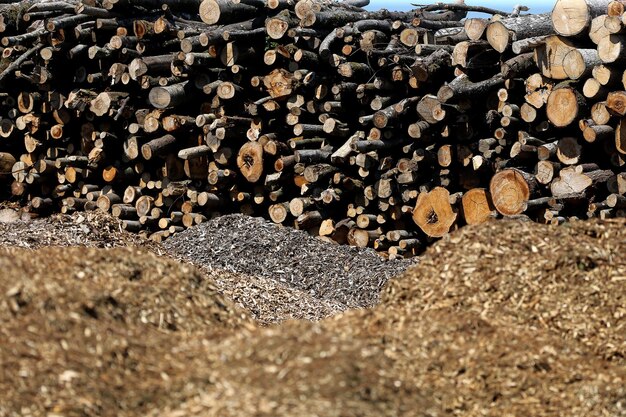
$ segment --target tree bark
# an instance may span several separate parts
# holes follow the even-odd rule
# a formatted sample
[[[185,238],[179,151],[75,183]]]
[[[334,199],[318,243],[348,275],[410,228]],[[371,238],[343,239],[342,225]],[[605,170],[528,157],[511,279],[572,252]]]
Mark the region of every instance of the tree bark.
[[[526,15],[498,20],[489,24],[486,30],[486,38],[490,45],[497,51],[502,53],[508,49],[512,42],[533,37],[549,35],[553,33],[553,28],[550,13],[535,15]]]

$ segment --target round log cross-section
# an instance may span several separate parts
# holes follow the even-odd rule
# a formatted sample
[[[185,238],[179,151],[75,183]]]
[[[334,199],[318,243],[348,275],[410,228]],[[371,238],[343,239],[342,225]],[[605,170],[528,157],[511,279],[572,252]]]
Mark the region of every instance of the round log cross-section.
[[[244,144],[240,149],[237,158],[237,165],[243,175],[249,182],[254,183],[259,180],[263,172],[263,147],[260,143],[251,141]]]
[[[522,213],[526,207],[526,203],[529,199],[533,180],[530,175],[516,169],[506,169],[494,175],[490,183],[490,191],[493,203],[497,211],[504,215],[516,215]]]
[[[565,72],[570,79],[578,79],[591,72],[594,66],[599,65],[601,62],[596,49],[573,49],[565,55],[563,62],[563,68]]]
[[[604,0],[557,0],[551,15],[553,26],[556,32],[563,36],[575,36],[581,34],[590,24],[592,19],[602,14],[606,14],[608,1]]]
[[[189,84],[186,82],[162,87],[154,87],[149,93],[149,101],[152,106],[159,109],[163,109],[180,105],[189,99]]]
[[[258,13],[258,9],[251,5],[241,2],[236,2],[229,0],[202,0],[199,6],[198,13],[203,22],[209,25],[213,25],[218,23],[223,24],[228,23],[239,22],[251,18]]]
[[[491,202],[491,198],[487,190],[480,188],[474,188],[465,193],[462,198],[462,206],[463,216],[468,225],[474,225],[483,223],[493,217],[494,212],[494,208]]]
[[[568,87],[553,90],[550,94],[547,104],[546,111],[549,121],[557,127],[564,127],[569,125],[578,117],[580,106],[585,102],[580,100],[580,94],[573,89]]]
[[[457,218],[457,214],[453,212],[449,199],[450,195],[447,189],[441,187],[437,187],[426,193],[421,193],[418,197],[415,208],[413,212],[413,220],[422,230],[427,235],[433,237],[441,237],[447,234]]]

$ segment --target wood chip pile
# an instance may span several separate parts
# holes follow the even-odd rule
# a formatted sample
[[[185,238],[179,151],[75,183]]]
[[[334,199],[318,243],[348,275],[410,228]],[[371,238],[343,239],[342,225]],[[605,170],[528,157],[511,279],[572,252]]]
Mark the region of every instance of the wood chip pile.
[[[122,219],[126,230],[140,232],[158,241],[219,214],[238,212],[262,216],[335,241],[388,252],[392,257],[413,255],[454,228],[504,216],[524,216],[543,223],[561,223],[572,218],[623,216],[626,205],[624,117],[626,110],[622,64],[626,56],[624,3],[605,0],[558,0],[552,14],[524,15],[519,7],[512,13],[457,4],[424,6],[410,12],[364,11],[367,0],[336,2],[305,0],[197,0],[76,2],[69,0],[18,2],[0,5],[2,57],[0,64],[0,171],[7,196],[29,204],[31,210],[40,214],[100,209]],[[492,13],[492,19],[465,18],[471,9]]]
[[[0,316],[2,337],[0,343],[0,416],[26,415],[37,416],[51,415],[114,416],[138,415],[146,406],[158,407],[177,398],[182,401],[188,388],[193,391],[187,368],[194,360],[198,369],[203,362],[201,357],[189,358],[186,352],[172,350],[182,337],[197,333],[199,341],[205,338],[214,339],[233,330],[253,326],[248,314],[218,292],[212,280],[190,265],[185,265],[139,248],[70,248],[48,247],[35,250],[1,247],[0,252]]]
[[[407,260],[386,261],[369,249],[359,249],[323,242],[303,232],[276,226],[266,220],[239,215],[227,215],[211,221],[169,240],[166,245],[159,244],[123,230],[121,221],[99,211],[77,212],[70,215],[57,214],[43,218],[29,219],[27,215],[9,208],[0,210],[0,247],[36,250],[47,247],[77,247],[100,248],[141,247],[160,256],[179,260],[185,269],[191,264],[200,269],[217,292],[244,309],[255,322],[267,325],[295,319],[317,321],[355,307],[370,306],[377,302],[383,286],[390,278],[404,271],[415,262]],[[292,252],[284,250],[291,245],[300,249]],[[264,246],[259,236],[264,236],[270,244]],[[347,267],[337,267],[337,260],[342,260]],[[311,268],[316,268],[317,280]],[[256,244],[264,248],[258,251]],[[271,255],[271,259],[259,260]]]
[[[217,292],[216,284],[190,265],[183,265],[136,248],[95,249],[87,248],[0,249],[0,366],[0,415],[163,416],[390,416],[519,416],[626,417],[626,261],[618,255],[626,250],[626,224],[622,219],[602,222],[573,222],[557,227],[531,223],[497,222],[467,227],[435,243],[420,257],[422,262],[388,284],[378,307],[355,310],[319,322],[291,321],[276,326],[255,327],[245,313]]]
[[[2,209],[0,213],[0,246],[33,249],[51,246],[57,246],[68,247],[73,246],[107,248],[133,246],[142,246],[150,249],[156,253],[162,252],[160,245],[142,238],[135,234],[129,233],[124,231],[119,220],[98,211],[73,213],[72,215],[54,215],[44,218],[31,219],[27,217],[19,220],[18,213],[11,209]]]
[[[449,306],[459,312],[472,312],[491,322],[510,323],[537,328],[548,328],[564,339],[581,343],[603,359],[626,365],[626,265],[614,256],[626,245],[626,223],[622,218],[608,221],[575,221],[563,227],[553,227],[508,221],[503,225],[491,224],[468,228],[447,237],[425,253],[426,258],[401,278],[390,282],[381,296],[383,305],[403,305],[418,313]],[[448,262],[450,253],[456,253],[461,249],[464,253],[458,262]],[[551,234],[549,239],[542,238],[546,234]]]
[[[180,233],[163,243],[169,253],[208,270],[228,271],[276,282],[303,292],[313,299],[326,300],[344,307],[340,309],[374,306],[378,303],[380,291],[389,279],[403,272],[413,263],[406,260],[385,261],[372,250],[322,242],[304,232],[272,224],[261,218],[254,218],[240,214],[222,216]],[[254,309],[254,305],[247,302],[246,307]]]

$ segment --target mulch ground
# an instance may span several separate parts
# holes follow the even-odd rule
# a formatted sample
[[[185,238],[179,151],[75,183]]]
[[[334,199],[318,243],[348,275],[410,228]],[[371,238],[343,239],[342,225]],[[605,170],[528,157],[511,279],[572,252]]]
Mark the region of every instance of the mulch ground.
[[[267,327],[272,315],[254,323],[255,314],[236,304],[269,306],[296,303],[283,309],[285,318],[299,308],[296,292],[286,294],[269,290],[282,280],[240,273],[233,257],[231,271],[221,272],[215,266],[201,270],[159,254],[163,247],[102,249],[92,248],[41,248],[35,243],[0,250],[0,409],[0,416],[34,415],[95,416],[527,416],[626,416],[626,263],[621,255],[626,249],[625,222],[579,222],[554,228],[535,224],[497,222],[462,229],[434,244],[416,264],[398,278],[378,277],[387,283],[377,306],[348,311],[320,321],[294,320]],[[310,295],[309,306],[322,297],[318,286],[337,281],[339,294],[350,295],[340,278],[327,282],[325,275],[339,277],[335,262],[328,264],[330,257],[316,263],[321,285],[298,288],[287,280],[279,287]],[[295,268],[288,253],[304,243],[295,238],[292,246],[285,240],[278,251],[270,245],[259,250],[263,257],[284,257],[285,267]],[[128,245],[125,235],[114,229],[103,232],[101,246]],[[206,246],[207,233],[234,234],[241,228],[222,225],[220,232],[206,231],[203,239],[188,235],[188,245]],[[230,284],[239,300],[233,301],[221,286]],[[56,231],[58,242],[69,239],[62,227]],[[231,239],[231,244],[253,237],[239,235]],[[4,229],[9,234],[19,231],[22,226]],[[375,282],[370,274],[358,282]],[[242,254],[255,254],[244,244]],[[213,278],[228,275],[219,285]],[[268,229],[258,225],[252,234]],[[328,309],[341,310],[347,302]],[[391,265],[381,260],[380,268]]]

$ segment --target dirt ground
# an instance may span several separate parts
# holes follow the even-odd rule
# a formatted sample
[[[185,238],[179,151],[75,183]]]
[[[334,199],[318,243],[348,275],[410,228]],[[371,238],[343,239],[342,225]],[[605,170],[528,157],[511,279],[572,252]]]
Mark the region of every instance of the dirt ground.
[[[536,224],[497,222],[462,229],[434,244],[415,266],[386,284],[376,307],[346,311],[321,321],[291,320],[269,327],[216,284],[216,278],[227,276],[222,282],[239,283],[235,293],[244,295],[246,282],[252,282],[249,297],[270,297],[272,292],[253,292],[263,277],[250,277],[237,271],[201,270],[169,257],[164,248],[120,232],[112,219],[98,217],[66,218],[0,226],[0,370],[0,417],[9,416],[471,416],[626,416],[626,263],[620,255],[626,251],[626,225],[623,221],[580,223],[549,227]],[[292,302],[297,293],[276,292],[275,305]],[[35,234],[26,244],[18,237],[28,229]],[[78,239],[80,247],[51,247],[47,245],[73,246]]]

